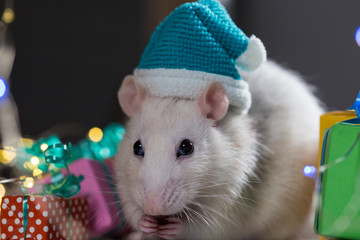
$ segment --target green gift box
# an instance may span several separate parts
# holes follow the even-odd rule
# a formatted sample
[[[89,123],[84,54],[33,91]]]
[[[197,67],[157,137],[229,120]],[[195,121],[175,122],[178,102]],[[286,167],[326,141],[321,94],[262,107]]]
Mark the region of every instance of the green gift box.
[[[315,222],[315,231],[319,234],[325,237],[332,238],[360,239],[360,139],[360,118],[354,119],[338,123],[329,128],[325,136],[322,151],[322,156],[320,169],[319,184]]]

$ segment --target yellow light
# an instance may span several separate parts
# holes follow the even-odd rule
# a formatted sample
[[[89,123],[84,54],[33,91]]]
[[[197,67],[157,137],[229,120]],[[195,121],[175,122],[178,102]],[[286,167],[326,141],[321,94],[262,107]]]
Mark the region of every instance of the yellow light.
[[[5,196],[6,191],[5,188],[3,184],[0,184],[0,199],[4,196]]]
[[[88,135],[91,141],[95,142],[99,142],[101,141],[103,137],[103,133],[101,129],[97,127],[92,128],[89,132]]]
[[[34,179],[31,177],[26,177],[24,183],[24,187],[27,188],[32,188],[34,185]]]
[[[6,191],[4,186],[2,185],[4,184],[0,184],[0,207],[1,205],[2,197],[5,196]],[[0,213],[1,211],[1,206],[0,208]]]
[[[39,169],[37,168],[33,170],[33,175],[36,177],[40,176],[43,172],[41,172],[43,171]]]
[[[32,160],[30,160],[33,165],[38,165],[40,163],[40,159],[37,157],[35,156],[30,159]]]
[[[37,167],[31,163],[33,162],[29,161],[31,162],[25,162],[23,166],[24,166],[25,169],[29,169],[32,170]]]
[[[3,13],[2,18],[3,21],[8,24],[14,21],[15,17],[15,15],[13,9],[9,8],[6,8]]]
[[[45,143],[43,143],[42,145],[41,143],[40,149],[44,152],[48,147],[49,146]]]
[[[13,147],[6,146],[2,148],[4,149],[0,149],[0,162],[6,164],[10,163],[16,156],[16,151],[14,147]]]
[[[20,138],[20,145],[26,148],[31,148],[33,146],[34,142],[32,139],[28,138]]]

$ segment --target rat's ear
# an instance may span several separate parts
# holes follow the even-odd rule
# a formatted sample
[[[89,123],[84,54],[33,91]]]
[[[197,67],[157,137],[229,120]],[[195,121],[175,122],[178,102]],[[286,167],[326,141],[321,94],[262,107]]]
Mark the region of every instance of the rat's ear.
[[[212,119],[216,121],[221,120],[225,115],[228,109],[229,103],[229,101],[226,95],[225,89],[224,88],[220,82],[213,82],[203,91],[198,100],[198,105],[200,109],[202,114],[208,118]]]
[[[135,77],[131,75],[127,75],[124,79],[120,88],[118,92],[118,99],[121,107],[123,111],[128,117],[132,117],[136,111],[137,112],[140,109],[142,104],[146,97],[146,92],[144,88],[137,82],[136,81]]]

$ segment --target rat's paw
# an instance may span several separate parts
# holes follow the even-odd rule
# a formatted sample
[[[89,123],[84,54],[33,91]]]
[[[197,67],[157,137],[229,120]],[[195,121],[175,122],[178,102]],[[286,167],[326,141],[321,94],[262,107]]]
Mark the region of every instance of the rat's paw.
[[[157,232],[159,227],[157,220],[149,216],[143,216],[138,222],[138,227],[140,231],[146,234],[150,234],[151,235]]]
[[[171,240],[175,239],[181,232],[182,228],[182,224],[180,219],[176,218],[167,218],[161,219],[160,223],[156,218],[149,216],[143,216],[138,222],[138,229],[144,234],[148,236],[154,236],[162,238],[162,239]]]
[[[160,225],[156,234],[156,236],[158,236],[164,239],[171,240],[175,239],[175,237],[181,233],[182,228],[182,224],[180,219],[176,218],[167,218],[166,220],[166,224]]]

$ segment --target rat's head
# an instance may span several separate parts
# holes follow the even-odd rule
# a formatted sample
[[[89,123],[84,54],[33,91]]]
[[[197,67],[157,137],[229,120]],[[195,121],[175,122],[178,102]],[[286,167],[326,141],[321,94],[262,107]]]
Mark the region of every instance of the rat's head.
[[[224,89],[220,83],[216,82],[209,84],[196,99],[163,98],[151,96],[136,80],[133,76],[128,76],[124,80],[118,94],[121,107],[130,118],[126,131],[126,135],[119,146],[117,166],[120,196],[124,205],[125,211],[133,211],[129,215],[134,213],[152,215],[169,215],[181,212],[190,205],[196,203],[199,194],[203,194],[205,189],[210,186],[216,186],[218,178],[224,179],[223,174],[229,174],[218,169],[224,167],[223,159],[218,156],[225,144],[216,126],[216,122],[222,119],[228,111],[228,100]]]

